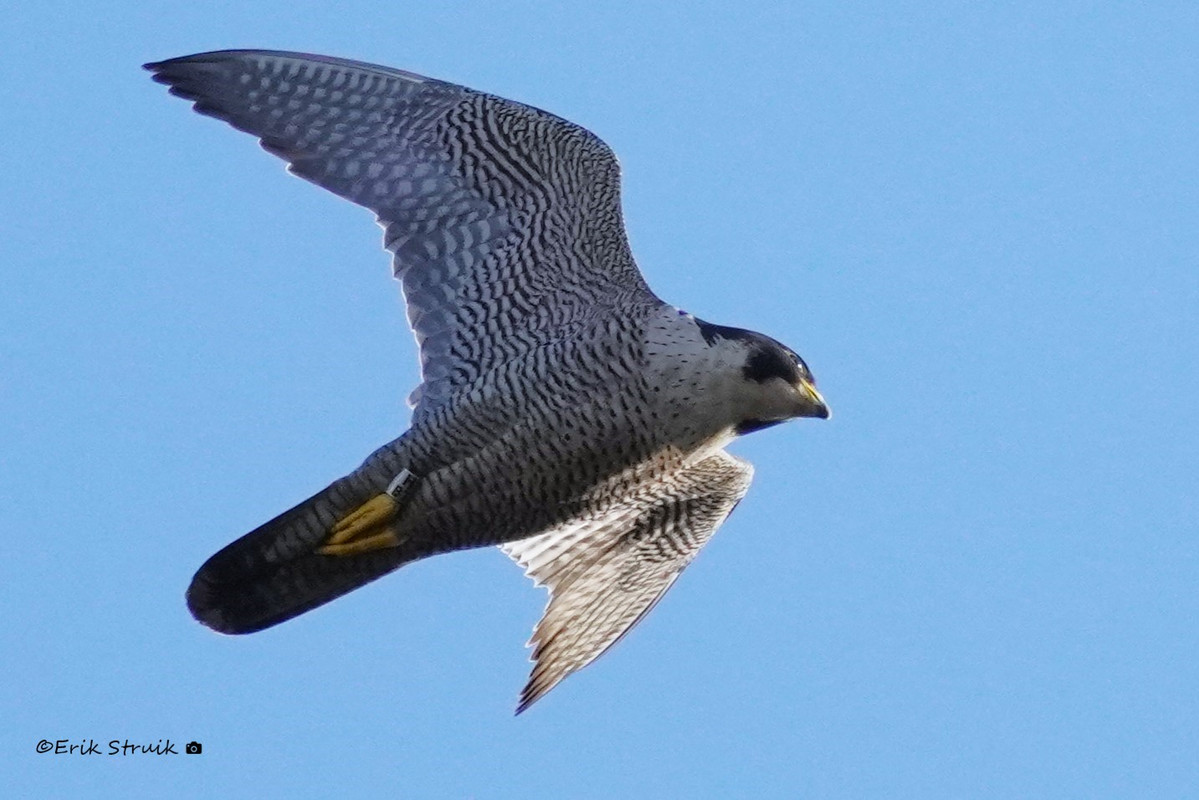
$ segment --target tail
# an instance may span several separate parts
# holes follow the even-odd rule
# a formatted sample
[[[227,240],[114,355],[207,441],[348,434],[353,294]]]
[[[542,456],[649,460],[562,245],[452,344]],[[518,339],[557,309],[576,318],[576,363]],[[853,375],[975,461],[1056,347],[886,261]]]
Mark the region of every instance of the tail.
[[[380,495],[398,470],[392,444],[375,453],[360,469],[232,543],[208,559],[196,573],[185,595],[189,609],[197,620],[218,632],[230,634],[250,633],[284,622],[379,578],[415,558],[409,547],[377,546],[350,554],[330,555],[320,552],[345,519]],[[385,518],[373,531],[388,530]]]

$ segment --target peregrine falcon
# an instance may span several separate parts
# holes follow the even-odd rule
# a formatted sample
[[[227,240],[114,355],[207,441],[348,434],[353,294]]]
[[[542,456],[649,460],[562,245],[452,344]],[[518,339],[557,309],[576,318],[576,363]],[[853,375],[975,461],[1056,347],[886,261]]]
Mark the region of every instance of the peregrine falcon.
[[[660,300],[649,290],[630,253],[621,215],[618,162],[609,147],[587,130],[539,109],[401,70],[330,57],[285,52],[236,50],[198,54],[145,65],[155,79],[208,115],[259,138],[263,148],[286,161],[290,172],[374,212],[382,229],[419,349],[422,382],[411,395],[411,429],[373,453],[353,472],[217,552],[196,573],[186,595],[189,611],[204,625],[229,635],[254,632],[291,619],[418,559],[459,549],[498,545],[551,597],[531,639],[534,666],[517,708],[519,714],[568,675],[594,661],[648,613],[747,492],[753,467],[722,449],[735,437],[798,417],[829,417],[808,366],[795,352],[766,335],[705,322]]]

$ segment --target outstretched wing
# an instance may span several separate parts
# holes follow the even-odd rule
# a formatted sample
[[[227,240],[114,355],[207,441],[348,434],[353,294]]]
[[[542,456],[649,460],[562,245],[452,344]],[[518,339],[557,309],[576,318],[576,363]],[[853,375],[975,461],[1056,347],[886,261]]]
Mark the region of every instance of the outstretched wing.
[[[650,486],[619,506],[593,518],[569,523],[525,540],[502,545],[504,552],[520,564],[537,585],[549,587],[550,601],[530,640],[535,664],[529,681],[523,691],[517,713],[522,712],[568,675],[591,663],[621,638],[653,608],[748,490],[754,468],[747,462],[721,451]]]
[[[594,315],[658,302],[646,286],[630,254],[621,218],[618,163],[608,146],[585,129],[538,109],[400,70],[327,57],[273,51],[224,51],[189,56],[145,65],[175,95],[194,101],[196,110],[259,137],[264,148],[289,162],[289,171],[377,213],[407,301],[409,320],[419,345],[423,380],[410,401],[424,415],[494,368],[571,333]]]

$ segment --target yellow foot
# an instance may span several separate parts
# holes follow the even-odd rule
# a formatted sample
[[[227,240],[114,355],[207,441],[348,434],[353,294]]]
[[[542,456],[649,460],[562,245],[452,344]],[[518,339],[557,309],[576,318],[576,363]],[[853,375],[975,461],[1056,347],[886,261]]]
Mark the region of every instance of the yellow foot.
[[[412,474],[405,470],[393,480],[386,493],[376,495],[336,523],[331,530],[328,538],[322,546],[316,548],[316,552],[323,555],[348,556],[397,546],[402,542],[392,527],[400,509],[400,501],[412,485]]]

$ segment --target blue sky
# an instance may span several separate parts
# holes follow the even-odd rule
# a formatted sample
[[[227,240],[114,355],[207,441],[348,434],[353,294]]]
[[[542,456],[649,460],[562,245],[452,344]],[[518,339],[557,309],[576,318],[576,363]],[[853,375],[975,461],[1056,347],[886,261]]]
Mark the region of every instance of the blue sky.
[[[459,797],[1184,797],[1199,793],[1199,540],[1197,532],[1199,305],[1199,12],[1193,4],[745,3],[632,10],[606,3],[67,3],[50,0],[11,14],[0,32],[0,175],[0,525],[9,541],[3,584],[0,769],[20,796],[224,795]],[[731,449],[758,467],[751,493],[655,612],[624,642],[518,719],[511,714],[528,669],[523,644],[545,600],[495,549],[423,561],[301,619],[251,637],[223,638],[190,621],[181,597],[194,569],[217,548],[326,485],[407,426],[404,398],[417,379],[415,350],[371,215],[288,175],[248,137],[193,113],[140,71],[141,62],[223,47],[270,47],[327,53],[401,67],[535,104],[588,126],[620,154],[632,248],[657,293],[708,320],[766,331],[803,354],[835,412],[831,422],[802,421],[744,438]],[[202,756],[39,756],[39,739],[203,742]]]

